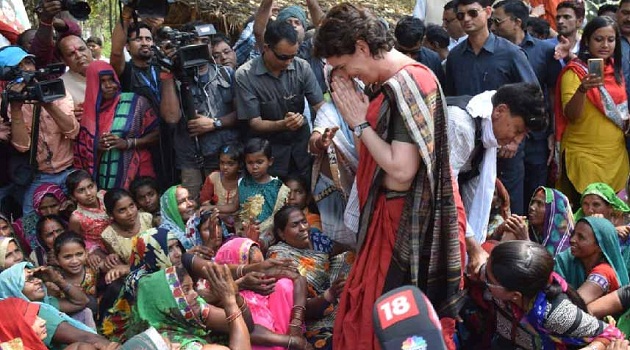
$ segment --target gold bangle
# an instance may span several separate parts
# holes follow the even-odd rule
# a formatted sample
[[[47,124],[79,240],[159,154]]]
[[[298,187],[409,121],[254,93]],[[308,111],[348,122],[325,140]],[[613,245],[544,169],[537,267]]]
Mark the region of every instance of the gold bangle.
[[[226,317],[226,320],[228,324],[232,322],[238,318],[238,317],[242,316],[242,311],[239,310],[239,311]]]
[[[243,270],[245,266],[246,265],[242,264],[238,266],[236,272],[237,279],[239,279],[243,277]]]

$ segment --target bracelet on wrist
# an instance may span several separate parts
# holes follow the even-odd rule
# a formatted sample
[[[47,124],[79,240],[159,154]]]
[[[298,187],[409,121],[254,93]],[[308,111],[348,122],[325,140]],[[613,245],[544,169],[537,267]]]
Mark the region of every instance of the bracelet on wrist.
[[[289,340],[288,342],[287,349],[290,349],[292,345],[293,337],[294,336],[289,336]]]
[[[242,312],[240,309],[239,311],[230,315],[226,317],[226,320],[228,324],[232,322],[238,318],[238,317],[242,316]]]
[[[577,90],[578,92],[583,93],[587,93],[588,89],[582,85],[580,84]]]
[[[52,19],[50,23],[45,22],[45,21],[40,19],[39,23],[44,26],[48,27],[52,27],[53,25]]]
[[[124,140],[126,141],[126,150],[129,150],[132,146],[132,141],[133,140],[129,139]]]
[[[243,277],[243,270],[245,266],[246,265],[242,264],[237,267],[236,274],[237,279],[239,279]]]

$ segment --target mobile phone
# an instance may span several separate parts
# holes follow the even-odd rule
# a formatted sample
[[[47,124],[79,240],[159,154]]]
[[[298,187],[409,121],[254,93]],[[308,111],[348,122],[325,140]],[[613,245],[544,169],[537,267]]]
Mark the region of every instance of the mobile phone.
[[[598,77],[603,78],[603,59],[601,58],[590,58],[592,59],[588,59],[588,73],[591,74],[597,75]]]

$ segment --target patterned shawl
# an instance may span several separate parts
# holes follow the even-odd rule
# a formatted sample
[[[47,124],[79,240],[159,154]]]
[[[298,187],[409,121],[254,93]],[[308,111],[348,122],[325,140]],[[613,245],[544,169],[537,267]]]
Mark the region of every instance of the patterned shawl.
[[[5,298],[16,297],[28,301],[30,301],[26,295],[21,291],[24,289],[25,281],[25,269],[35,268],[30,262],[21,262],[3,271],[0,275],[0,300]],[[51,305],[52,299],[47,293],[46,287],[42,282],[42,286],[44,290],[45,296],[42,302],[34,302],[42,308],[47,310],[52,313],[58,314],[58,316],[75,328],[92,333],[95,333],[95,331],[79,321],[75,320]]]
[[[574,227],[573,215],[568,198],[564,194],[557,190],[541,186],[534,193],[533,199],[538,191],[544,191],[545,199],[545,213],[542,236],[539,241],[551,253],[554,258],[569,247],[570,237]],[[533,227],[529,227],[533,230]]]
[[[582,194],[580,200],[581,205],[583,200],[587,195],[596,195],[603,199],[606,202],[611,205],[614,211],[625,213],[630,213],[630,206],[620,199],[616,194],[613,188],[607,184],[598,182],[588,185]],[[575,214],[575,219],[576,221],[584,217],[584,213],[581,207]]]
[[[161,223],[159,227],[176,234],[177,238],[186,250],[198,245],[203,244],[201,237],[198,230],[200,219],[197,215],[193,215],[185,225],[179,211],[176,196],[176,190],[181,186],[177,185],[176,186],[172,186],[164,192],[160,199]]]
[[[210,330],[206,328],[205,321],[209,314],[209,305],[200,297],[196,298],[201,310],[201,314],[195,314],[190,304],[186,301],[184,292],[177,276],[176,267],[170,267],[146,276],[139,281],[137,302],[133,307],[133,324],[141,324],[148,323],[149,326],[154,327],[162,334],[166,334],[171,342],[180,343],[183,349],[195,343],[206,344]]]
[[[583,217],[578,222],[585,221],[592,229],[596,240],[601,250],[605,261],[612,267],[616,274],[620,286],[626,285],[630,283],[626,263],[622,256],[615,228],[609,220],[597,217]],[[586,280],[588,273],[585,269],[581,261],[573,256],[570,250],[566,250],[556,257],[555,269],[574,289],[578,289]]]
[[[430,299],[441,317],[457,317],[464,296],[460,285],[463,269],[457,218],[458,215],[454,197],[446,128],[445,99],[441,91],[432,86],[428,92],[421,84],[429,70],[420,65],[412,65],[401,70],[383,84],[383,90],[388,97],[382,103],[375,131],[383,139],[387,140],[391,108],[396,108],[402,116],[410,136],[416,144],[422,162],[408,193],[396,236],[392,261],[388,274],[405,274],[412,284],[420,287]],[[367,200],[362,210],[357,246],[361,248],[372,217],[363,214],[372,212],[382,183],[384,171],[377,165]],[[415,72],[422,72],[421,77],[415,78]],[[390,101],[394,101],[397,106],[390,106]]]

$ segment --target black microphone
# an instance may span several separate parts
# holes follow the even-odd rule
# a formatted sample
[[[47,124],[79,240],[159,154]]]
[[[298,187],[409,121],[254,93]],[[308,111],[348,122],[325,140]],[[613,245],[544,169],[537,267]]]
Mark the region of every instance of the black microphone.
[[[373,313],[373,322],[376,335],[383,350],[446,350],[439,318],[428,298],[416,286],[404,286],[393,290],[381,296],[375,303]]]

